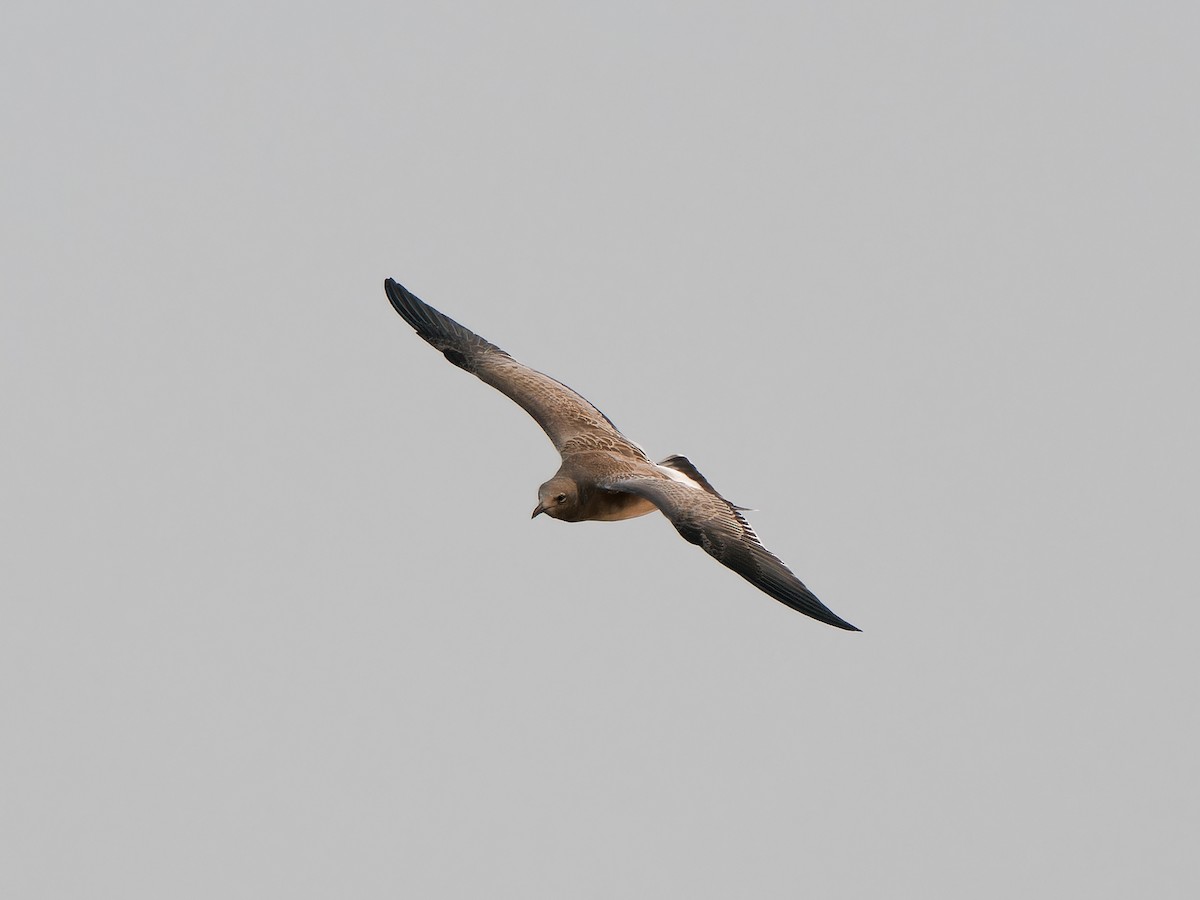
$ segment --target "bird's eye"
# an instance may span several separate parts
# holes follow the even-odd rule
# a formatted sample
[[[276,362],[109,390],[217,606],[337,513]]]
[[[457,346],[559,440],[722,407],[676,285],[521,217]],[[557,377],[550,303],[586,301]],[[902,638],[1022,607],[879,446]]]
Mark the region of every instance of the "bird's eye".
[[[556,503],[561,503],[565,502],[566,498],[565,493],[561,493],[555,497]]]

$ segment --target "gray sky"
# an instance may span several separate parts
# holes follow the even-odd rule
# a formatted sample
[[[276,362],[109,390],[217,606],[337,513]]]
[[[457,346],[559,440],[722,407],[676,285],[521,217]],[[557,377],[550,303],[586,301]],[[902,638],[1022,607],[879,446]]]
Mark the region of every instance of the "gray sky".
[[[0,383],[5,419],[2,538],[0,894],[13,897],[828,897],[1195,896],[1200,887],[1195,654],[1200,437],[1196,422],[1200,108],[1196,10],[1184,3],[494,4],[130,4],[16,5],[1,36],[3,276]],[[518,357],[579,389],[655,457],[684,452],[730,499],[753,507],[757,532],[860,636],[821,626],[774,602],[681,540],[661,517],[573,526],[527,517],[558,458],[523,412],[425,347],[385,302],[387,275]]]

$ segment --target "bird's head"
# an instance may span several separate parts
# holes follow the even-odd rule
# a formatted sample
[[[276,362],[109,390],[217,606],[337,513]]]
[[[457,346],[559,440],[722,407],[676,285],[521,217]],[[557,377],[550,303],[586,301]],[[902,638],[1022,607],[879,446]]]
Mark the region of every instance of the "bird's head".
[[[555,519],[569,518],[576,509],[579,501],[579,493],[577,485],[572,479],[559,475],[542,484],[538,491],[539,501],[537,507],[533,510],[532,518],[544,513]]]

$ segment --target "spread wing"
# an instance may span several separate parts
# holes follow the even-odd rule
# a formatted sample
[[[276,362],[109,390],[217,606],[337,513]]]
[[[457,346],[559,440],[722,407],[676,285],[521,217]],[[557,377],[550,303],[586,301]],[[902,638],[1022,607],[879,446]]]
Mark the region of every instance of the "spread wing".
[[[605,415],[576,392],[557,381],[518,362],[502,350],[425,303],[390,277],[385,282],[385,290],[393,307],[416,331],[419,336],[441,352],[453,364],[475,375],[510,398],[528,412],[544,430],[560,453],[586,449],[600,449],[645,459],[642,450],[622,435]]]
[[[635,494],[649,500],[664,514],[687,541],[700,546],[713,557],[769,595],[795,610],[834,627],[854,631],[860,630],[831,611],[776,557],[763,546],[739,510],[718,494],[707,483],[690,485],[675,479],[648,474],[609,479],[600,484],[604,489]]]

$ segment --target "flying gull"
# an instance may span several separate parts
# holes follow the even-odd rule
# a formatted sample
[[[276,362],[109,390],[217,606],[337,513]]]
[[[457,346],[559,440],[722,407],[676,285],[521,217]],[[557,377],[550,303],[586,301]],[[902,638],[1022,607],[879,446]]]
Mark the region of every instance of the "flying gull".
[[[706,552],[770,596],[801,613],[840,629],[860,631],[827,608],[778,558],[765,549],[737,507],[724,499],[685,457],[674,455],[655,465],[638,446],[625,437],[603,413],[567,386],[514,360],[510,355],[426,304],[390,277],[385,282],[386,293],[394,308],[424,340],[443,353],[447,360],[500,391],[519,405],[543,428],[563,459],[558,472],[540,487],[533,517],[543,514],[568,522],[591,520],[618,521],[661,510],[687,542],[700,545]]]

